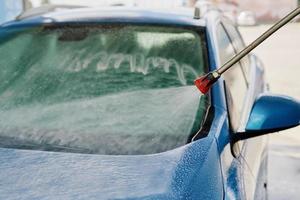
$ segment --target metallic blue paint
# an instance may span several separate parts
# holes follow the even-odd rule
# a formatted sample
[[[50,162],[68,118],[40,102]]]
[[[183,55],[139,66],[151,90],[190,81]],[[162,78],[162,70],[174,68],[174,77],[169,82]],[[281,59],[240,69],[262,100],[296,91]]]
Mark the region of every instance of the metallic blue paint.
[[[251,131],[249,132],[258,131],[276,131],[281,130],[299,125],[300,121],[300,102],[287,96],[266,94],[261,94],[258,98],[255,103],[251,112],[249,120],[246,127],[246,131]]]
[[[70,11],[66,11],[50,13],[45,15],[32,17],[22,20],[17,20],[6,23],[2,25],[3,27],[12,26],[24,26],[47,25],[56,24],[79,23],[101,23],[110,24],[119,23],[142,24],[156,24],[160,25],[191,26],[197,27],[205,25],[203,20],[194,20],[191,16],[185,15],[172,14],[158,10],[159,11],[152,11],[140,9],[124,9],[116,8],[102,9],[83,8],[79,9],[75,9]]]
[[[216,142],[213,137],[208,137],[204,139],[197,141],[183,147],[170,151],[158,154],[137,156],[114,156],[43,152],[37,151],[9,149],[0,149],[0,172],[1,188],[0,199],[32,199],[46,197],[49,199],[147,199],[151,200],[170,199],[205,199],[218,200],[222,199],[223,194],[222,185],[222,179]]]

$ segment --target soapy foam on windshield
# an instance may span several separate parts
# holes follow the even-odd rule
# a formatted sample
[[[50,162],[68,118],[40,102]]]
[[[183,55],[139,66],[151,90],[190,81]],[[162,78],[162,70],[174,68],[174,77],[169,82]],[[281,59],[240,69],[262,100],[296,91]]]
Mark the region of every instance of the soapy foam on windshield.
[[[89,149],[93,152],[100,153],[117,152],[119,148],[126,152],[141,150],[142,151],[152,151],[146,148],[158,147],[161,151],[173,145],[178,146],[183,144],[187,141],[182,141],[191,130],[196,119],[197,108],[199,107],[200,95],[194,86],[188,86],[186,87],[139,91],[117,94],[104,96],[92,99],[84,99],[61,103],[47,106],[43,105],[32,105],[4,111],[0,112],[1,121],[0,122],[1,130],[0,137],[9,137],[18,139],[41,145],[42,144],[63,146],[84,149]]]
[[[197,112],[206,108],[199,108],[200,94],[194,86],[188,86],[198,74],[191,65],[201,65],[198,61],[189,63],[191,54],[188,59],[178,51],[175,55],[164,54],[165,47],[170,52],[174,52],[172,45],[168,47],[162,46],[156,49],[154,53],[144,49],[140,51],[135,45],[124,50],[124,43],[119,43],[112,48],[101,47],[99,39],[95,36],[82,41],[77,41],[65,43],[57,40],[57,34],[41,35],[33,35],[29,34],[22,34],[1,45],[0,50],[5,59],[0,59],[0,65],[2,69],[0,76],[4,83],[0,89],[0,132],[1,142],[0,146],[9,140],[21,146],[26,144],[44,146],[57,146],[82,149],[97,153],[105,153],[117,154],[121,152],[127,154],[160,152],[185,144],[196,120],[200,123],[201,119],[196,119]],[[162,45],[174,40],[174,36],[166,34],[171,39]],[[92,45],[97,41],[99,45]],[[122,40],[122,36],[118,40]]]
[[[110,68],[118,69],[125,64],[129,64],[130,72],[135,73],[137,72],[145,75],[149,74],[149,70],[152,68],[162,68],[164,73],[169,73],[171,67],[175,68],[177,73],[178,79],[182,85],[186,85],[187,81],[184,73],[189,73],[193,74],[196,79],[198,75],[197,72],[190,66],[186,64],[180,64],[174,59],[168,59],[161,57],[147,57],[141,53],[131,54],[124,54],[120,53],[114,54],[109,54],[103,51],[90,55],[88,54],[82,62],[80,59],[80,55],[84,52],[78,51],[72,59],[68,63],[69,67],[68,71],[72,72],[79,72],[88,68],[89,65],[95,61],[96,61],[96,67],[95,71],[99,73],[103,72]],[[67,63],[65,62],[61,65],[63,66]]]

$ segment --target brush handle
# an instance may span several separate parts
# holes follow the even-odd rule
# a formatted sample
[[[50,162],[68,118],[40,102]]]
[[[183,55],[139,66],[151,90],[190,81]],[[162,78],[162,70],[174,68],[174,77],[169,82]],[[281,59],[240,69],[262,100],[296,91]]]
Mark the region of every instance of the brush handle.
[[[255,48],[268,38],[279,29],[289,22],[300,13],[300,7],[298,7],[283,18],[275,24],[258,38],[255,40],[249,45],[235,56],[224,64],[224,65],[217,70],[215,71],[220,75],[222,74],[235,64],[241,59],[245,56]]]

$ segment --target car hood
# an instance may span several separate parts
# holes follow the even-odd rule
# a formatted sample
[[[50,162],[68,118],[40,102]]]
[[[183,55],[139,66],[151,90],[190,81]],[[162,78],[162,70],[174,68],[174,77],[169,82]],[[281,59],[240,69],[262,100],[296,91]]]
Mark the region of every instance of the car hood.
[[[207,137],[177,149],[159,154],[131,156],[117,156],[50,152],[0,148],[0,187],[1,191],[0,195],[0,199],[196,199],[221,199],[223,194],[217,147],[213,137]]]

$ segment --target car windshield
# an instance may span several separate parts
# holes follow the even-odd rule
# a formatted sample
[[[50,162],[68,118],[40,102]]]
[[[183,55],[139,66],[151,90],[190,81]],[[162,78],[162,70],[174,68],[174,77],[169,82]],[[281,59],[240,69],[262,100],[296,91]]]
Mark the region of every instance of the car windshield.
[[[116,155],[147,154],[162,152],[184,145],[200,130],[207,108],[207,97],[201,95],[193,85],[193,81],[198,75],[203,74],[207,67],[204,31],[197,31],[175,27],[124,25],[98,25],[86,26],[77,24],[76,26],[68,25],[21,28],[0,28],[0,120],[0,147],[72,152]]]

